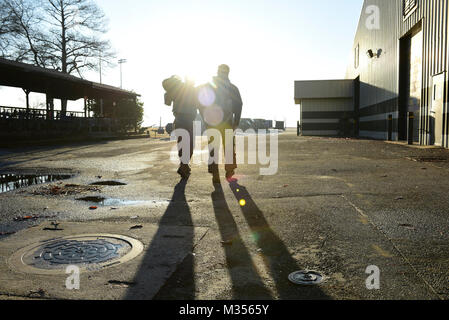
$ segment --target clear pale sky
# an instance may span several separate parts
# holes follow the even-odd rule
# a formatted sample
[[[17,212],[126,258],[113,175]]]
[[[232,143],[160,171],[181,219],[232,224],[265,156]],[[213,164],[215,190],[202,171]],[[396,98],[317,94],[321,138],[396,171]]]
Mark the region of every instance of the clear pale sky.
[[[188,1],[184,0],[97,0],[98,5],[102,8],[109,20],[109,32],[107,36],[118,53],[118,58],[126,58],[129,62],[123,65],[123,77],[124,89],[134,90],[141,94],[145,105],[145,125],[158,124],[161,116],[163,125],[173,120],[170,107],[164,105],[162,80],[175,74],[193,77],[198,85],[206,82],[216,74],[217,65],[225,63],[231,67],[230,80],[239,87],[244,102],[243,117],[287,120],[288,126],[294,126],[299,117],[299,108],[294,105],[293,89],[295,80],[334,79],[343,78],[350,54],[363,0],[229,0],[225,1],[207,0]],[[118,67],[104,71],[103,83],[120,86],[120,75]],[[99,82],[98,73],[88,73],[87,79]],[[22,95],[19,104],[24,102]],[[1,104],[6,105],[3,98]]]

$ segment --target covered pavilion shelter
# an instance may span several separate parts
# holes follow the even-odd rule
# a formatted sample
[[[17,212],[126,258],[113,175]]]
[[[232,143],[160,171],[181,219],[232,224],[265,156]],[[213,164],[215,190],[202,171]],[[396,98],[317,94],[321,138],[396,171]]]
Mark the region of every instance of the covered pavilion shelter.
[[[136,100],[139,95],[133,92],[110,86],[93,82],[56,71],[0,58],[0,85],[3,86],[22,88],[26,94],[27,100],[26,112],[30,112],[29,95],[32,92],[46,94],[46,113],[45,117],[50,120],[55,120],[54,99],[69,100],[78,100],[84,98],[84,117],[88,118],[88,106],[91,101],[96,101],[100,106],[100,111],[97,116],[104,117],[103,106],[106,104],[114,106],[121,100],[131,99]],[[61,110],[63,118],[65,115],[66,110]],[[75,113],[77,117],[81,114]]]

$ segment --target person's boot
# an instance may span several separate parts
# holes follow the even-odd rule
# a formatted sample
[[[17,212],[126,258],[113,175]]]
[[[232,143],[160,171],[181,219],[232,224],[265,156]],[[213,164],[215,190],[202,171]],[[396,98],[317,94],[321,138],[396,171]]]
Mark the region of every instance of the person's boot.
[[[177,172],[182,178],[183,179],[187,179],[189,178],[191,173],[191,170],[189,166],[190,165],[182,164],[181,165]]]
[[[229,170],[231,171],[227,171],[226,174],[226,178],[228,182],[232,182],[236,180],[234,177],[235,173],[235,171],[233,170]]]
[[[212,165],[208,165],[208,171],[210,174],[214,174],[217,170],[218,172],[218,166],[215,164],[210,164]]]

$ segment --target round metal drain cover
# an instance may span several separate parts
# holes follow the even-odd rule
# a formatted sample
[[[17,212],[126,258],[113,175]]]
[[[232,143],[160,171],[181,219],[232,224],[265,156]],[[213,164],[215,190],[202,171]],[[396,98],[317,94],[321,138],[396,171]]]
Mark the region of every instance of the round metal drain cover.
[[[296,271],[298,272],[294,272],[289,275],[289,279],[292,283],[302,285],[315,285],[320,284],[323,280],[323,276],[320,274],[314,271]]]
[[[23,272],[39,274],[44,274],[65,273],[67,266],[75,265],[82,269],[89,271],[99,270],[110,266],[114,266],[128,261],[138,256],[143,250],[143,244],[136,240],[128,237],[118,235],[80,235],[48,240],[40,243],[29,246],[20,250],[11,257],[10,263]]]

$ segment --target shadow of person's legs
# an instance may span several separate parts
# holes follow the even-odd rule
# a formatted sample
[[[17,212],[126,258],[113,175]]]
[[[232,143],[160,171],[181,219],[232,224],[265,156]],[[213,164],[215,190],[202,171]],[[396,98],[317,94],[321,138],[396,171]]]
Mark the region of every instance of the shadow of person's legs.
[[[330,299],[320,288],[311,286],[296,286],[288,281],[288,275],[295,271],[302,270],[291,256],[285,245],[279,237],[271,229],[262,212],[258,207],[247,190],[244,186],[239,185],[236,180],[229,184],[241,208],[243,214],[253,234],[253,237],[259,247],[262,251],[261,253],[265,264],[275,282],[276,288],[280,299]]]
[[[171,201],[159,223],[158,230],[149,246],[145,251],[145,255],[133,282],[136,284],[128,290],[125,298],[134,300],[139,299],[174,299],[178,300],[195,298],[194,267],[193,256],[190,254],[193,248],[193,239],[194,235],[193,224],[189,207],[185,196],[186,180],[182,180],[175,188]],[[179,264],[179,259],[184,259],[178,269],[182,269],[182,282],[171,283],[171,278],[167,280],[167,266],[175,266]],[[162,270],[159,266],[165,266]]]
[[[215,215],[223,242],[227,267],[232,281],[233,299],[273,299],[270,293],[264,285],[253,263],[249,253],[242,240],[235,221],[227,204],[223,190],[220,184],[215,184],[215,190],[212,194],[212,198]]]

